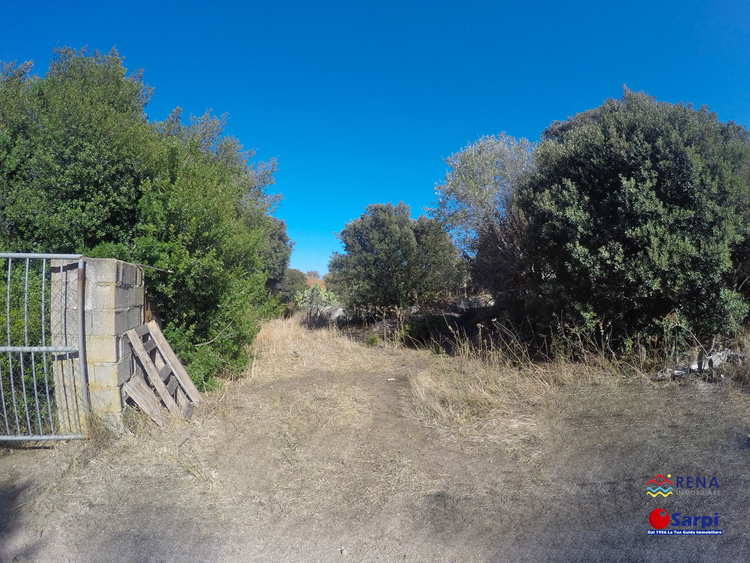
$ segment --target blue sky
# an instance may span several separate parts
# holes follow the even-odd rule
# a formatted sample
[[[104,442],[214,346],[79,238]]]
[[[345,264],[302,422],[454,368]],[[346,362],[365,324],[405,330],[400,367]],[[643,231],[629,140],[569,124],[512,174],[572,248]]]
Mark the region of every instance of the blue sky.
[[[35,61],[35,72],[43,76],[56,45],[107,51],[116,46],[128,69],[143,68],[145,80],[156,89],[147,111],[152,120],[162,120],[178,105],[187,114],[202,115],[209,107],[217,114],[228,113],[228,132],[256,152],[257,160],[278,159],[275,189],[285,197],[276,214],[285,221],[295,245],[291,267],[325,273],[330,253],[341,250],[334,233],[363,213],[367,204],[405,201],[416,215],[434,200],[434,186],[446,176],[444,158],[482,136],[503,132],[535,141],[551,122],[597,106],[609,97],[621,97],[623,84],[666,102],[709,105],[721,119],[750,126],[750,2],[704,0],[607,2],[393,1],[364,2],[332,1],[158,2],[64,2],[4,0],[0,22],[0,61]]]

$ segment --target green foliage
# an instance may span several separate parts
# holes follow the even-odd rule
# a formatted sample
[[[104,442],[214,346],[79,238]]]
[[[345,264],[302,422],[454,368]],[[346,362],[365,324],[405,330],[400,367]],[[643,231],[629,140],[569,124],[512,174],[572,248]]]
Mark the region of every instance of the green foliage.
[[[285,272],[277,294],[281,303],[290,303],[295,301],[295,295],[299,292],[305,292],[308,288],[306,275],[298,269],[292,269],[288,268]]]
[[[0,203],[1,231],[6,250],[49,251],[60,249],[77,252],[94,246],[103,240],[127,240],[133,235],[140,182],[155,173],[153,151],[156,140],[146,119],[144,109],[152,91],[143,84],[140,72],[127,77],[121,60],[115,51],[105,55],[97,51],[92,55],[65,48],[57,50],[44,80],[29,76],[30,67],[5,66],[0,85],[0,170],[2,174],[3,198]]]
[[[500,226],[513,206],[513,198],[519,184],[533,168],[533,144],[523,138],[518,141],[502,132],[499,136],[485,136],[444,160],[451,169],[446,175],[444,182],[435,186],[437,200],[436,207],[432,211],[453,235],[457,246],[466,256],[473,257],[477,253],[480,234]]]
[[[734,275],[733,252],[747,244],[748,188],[747,173],[750,151],[747,130],[732,123],[723,124],[705,108],[659,103],[645,95],[626,91],[621,100],[607,100],[602,106],[549,126],[535,152],[536,168],[518,199],[528,222],[524,244],[527,255],[533,257],[534,277],[528,292],[528,304],[542,323],[551,323],[555,314],[582,327],[608,326],[615,340],[640,333],[652,334],[657,328],[652,321],[676,313],[701,335],[718,334],[732,329],[747,315],[748,305],[727,281]]]
[[[329,266],[331,287],[352,307],[405,307],[410,305],[427,303],[455,289],[462,278],[455,249],[448,235],[436,220],[421,217],[417,221],[410,218],[409,207],[402,203],[395,205],[371,204],[362,216],[348,224],[337,236],[344,246],[345,254],[334,253]]]
[[[248,359],[246,347],[258,332],[258,319],[278,312],[278,301],[269,298],[266,289],[267,273],[275,284],[287,266],[291,246],[283,223],[269,216],[277,200],[265,193],[273,181],[275,162],[254,164],[239,142],[224,133],[226,118],[207,113],[184,124],[179,107],[164,122],[149,123],[144,110],[152,92],[138,72],[128,75],[117,52],[90,54],[66,48],[56,50],[48,75],[43,78],[31,77],[29,64],[3,66],[0,80],[0,245],[11,251],[83,252],[93,257],[112,257],[156,267],[146,271],[149,294],[165,322],[164,331],[197,384],[206,385],[218,372],[242,370]]]
[[[316,284],[303,291],[298,291],[295,295],[295,303],[301,308],[311,309],[339,305],[339,301],[333,291],[324,291],[320,286]]]
[[[265,266],[267,275],[266,288],[273,293],[281,293],[291,254],[294,244],[287,235],[285,222],[274,217],[262,214],[258,218],[266,231],[265,243],[260,252],[262,261]]]
[[[533,154],[534,144],[525,139],[516,140],[502,132],[499,136],[485,136],[444,160],[451,168],[442,184],[436,185],[437,204],[432,212],[451,233],[469,266],[473,286],[477,289],[485,289],[506,297],[514,290],[518,290],[524,285],[522,280],[528,269],[528,261],[524,255],[521,244],[525,225],[524,217],[517,204],[516,197],[519,186],[533,169]]]
[[[375,334],[371,334],[366,338],[365,343],[368,347],[376,347],[379,345],[380,341],[379,337]]]

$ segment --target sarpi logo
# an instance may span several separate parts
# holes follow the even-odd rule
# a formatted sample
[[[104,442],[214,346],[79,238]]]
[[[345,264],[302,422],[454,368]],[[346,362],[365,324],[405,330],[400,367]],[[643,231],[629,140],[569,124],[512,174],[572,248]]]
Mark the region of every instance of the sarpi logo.
[[[648,535],[722,535],[722,530],[712,529],[705,529],[707,528],[714,527],[719,525],[719,513],[715,512],[713,516],[705,515],[697,516],[683,515],[677,511],[671,515],[664,509],[658,508],[651,511],[649,515],[649,524],[656,530],[649,530]]]

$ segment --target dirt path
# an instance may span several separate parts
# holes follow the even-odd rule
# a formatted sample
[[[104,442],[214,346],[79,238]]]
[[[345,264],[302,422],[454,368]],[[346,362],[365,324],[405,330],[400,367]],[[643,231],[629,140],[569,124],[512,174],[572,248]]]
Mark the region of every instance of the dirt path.
[[[135,434],[114,440],[63,445],[53,450],[7,450],[0,454],[0,562],[64,562],[427,561],[742,561],[750,548],[750,520],[746,508],[749,499],[750,423],[746,399],[725,387],[700,384],[656,390],[647,385],[567,386],[553,389],[526,411],[503,414],[462,427],[433,422],[417,409],[410,381],[417,373],[436,368],[430,353],[390,348],[369,348],[327,332],[308,332],[277,324],[274,330],[264,329],[258,344],[264,352],[245,379],[230,383],[224,391],[212,394],[191,423],[176,423],[168,430],[156,430],[141,418],[130,422]],[[648,514],[655,504],[645,496],[645,482],[656,473],[717,475],[722,495],[669,500],[671,510],[721,512],[723,536],[718,538],[647,538]]]

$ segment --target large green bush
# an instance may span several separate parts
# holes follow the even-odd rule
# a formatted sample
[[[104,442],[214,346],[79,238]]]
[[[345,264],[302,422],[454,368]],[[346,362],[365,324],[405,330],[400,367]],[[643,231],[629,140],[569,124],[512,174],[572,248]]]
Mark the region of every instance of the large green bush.
[[[607,100],[602,106],[549,126],[535,152],[536,169],[518,198],[527,220],[525,252],[533,261],[533,276],[526,303],[543,325],[557,316],[579,325],[607,327],[615,337],[654,332],[659,326],[654,322],[674,313],[701,335],[711,335],[731,330],[744,319],[749,307],[735,287],[740,249],[747,246],[748,176],[750,149],[747,130],[732,123],[722,123],[706,108],[660,103],[645,94],[626,92],[621,100]]]
[[[297,269],[287,268],[278,289],[278,298],[282,304],[291,304],[295,302],[295,297],[298,292],[303,292],[308,289],[307,278],[303,272]]]
[[[195,381],[203,386],[222,370],[240,370],[247,361],[246,345],[254,340],[260,317],[276,312],[276,302],[268,297],[263,253],[280,257],[271,269],[283,271],[285,236],[283,225],[269,216],[276,200],[266,193],[273,180],[274,162],[254,164],[237,140],[224,134],[225,120],[208,114],[184,123],[178,108],[165,122],[150,123],[144,111],[151,92],[138,71],[128,77],[117,52],[91,54],[58,48],[45,78],[32,77],[30,64],[4,66],[0,78],[0,247],[7,251],[80,252],[97,257],[115,257],[157,268],[146,270],[149,294],[165,323],[164,330]],[[271,231],[281,243],[269,254]]]

